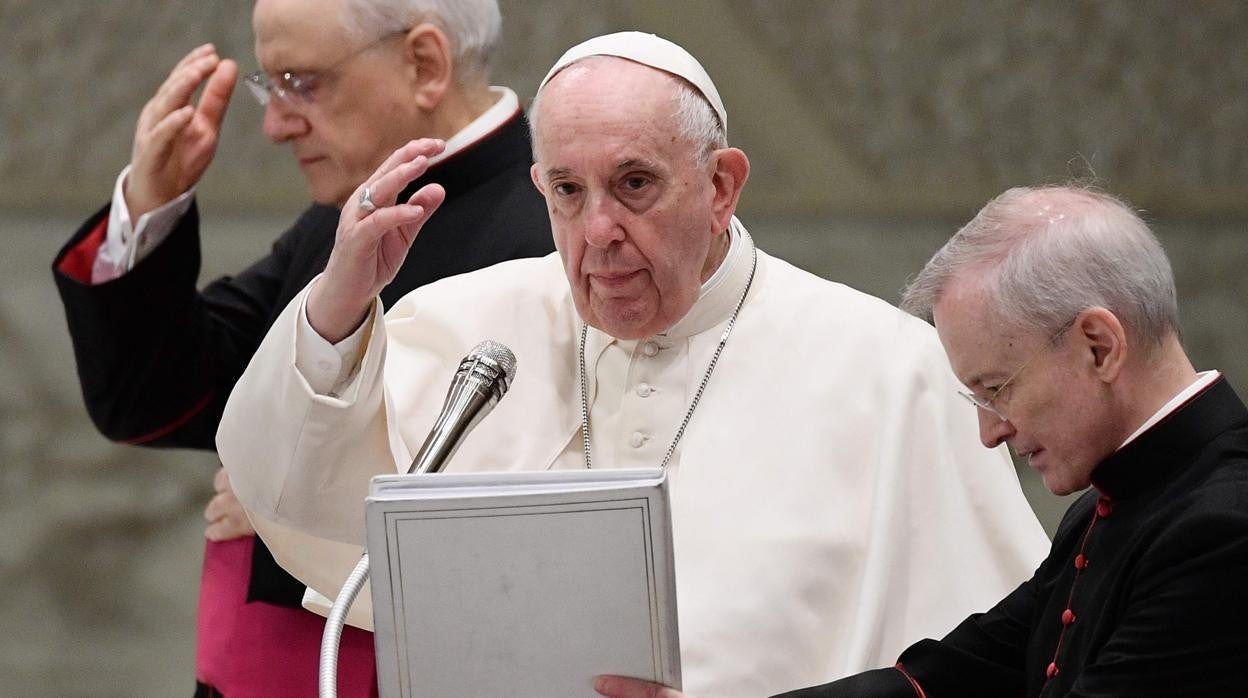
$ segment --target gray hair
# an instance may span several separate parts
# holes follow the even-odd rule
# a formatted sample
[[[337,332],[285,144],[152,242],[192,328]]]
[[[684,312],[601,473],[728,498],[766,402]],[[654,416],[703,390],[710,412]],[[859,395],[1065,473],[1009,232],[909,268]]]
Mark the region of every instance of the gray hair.
[[[491,61],[499,42],[501,18],[497,0],[345,0],[342,9],[343,25],[349,35],[359,40],[367,40],[410,29],[424,22],[430,22],[443,31],[450,41],[456,79],[462,83],[472,79],[487,80]]]
[[[674,108],[673,115],[678,133],[695,148],[694,156],[696,165],[700,168],[708,165],[712,151],[727,147],[726,132],[714,109],[702,93],[684,79],[669,75],[674,84]],[[536,158],[539,107],[542,94],[540,89],[532,103],[528,113],[531,140]],[[616,60],[628,60],[609,56],[590,56],[574,62],[565,68],[585,62],[609,58]]]
[[[932,310],[950,283],[966,274],[975,274],[999,321],[1051,333],[1059,330],[1086,309],[1100,306],[1110,311],[1147,346],[1179,333],[1177,300],[1171,267],[1162,246],[1141,218],[1122,201],[1110,195],[1084,187],[1011,188],[988,203],[937,252],[903,292],[902,309],[931,321]]]

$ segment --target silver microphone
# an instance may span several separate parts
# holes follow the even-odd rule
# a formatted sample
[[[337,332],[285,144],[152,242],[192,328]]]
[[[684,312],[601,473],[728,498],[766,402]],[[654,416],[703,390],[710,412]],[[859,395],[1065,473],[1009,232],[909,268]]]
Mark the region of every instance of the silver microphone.
[[[507,346],[487,339],[477,345],[461,362],[452,380],[440,415],[409,468],[408,473],[437,473],[443,468],[471,430],[497,403],[507,391],[515,375],[516,361],[514,354]]]

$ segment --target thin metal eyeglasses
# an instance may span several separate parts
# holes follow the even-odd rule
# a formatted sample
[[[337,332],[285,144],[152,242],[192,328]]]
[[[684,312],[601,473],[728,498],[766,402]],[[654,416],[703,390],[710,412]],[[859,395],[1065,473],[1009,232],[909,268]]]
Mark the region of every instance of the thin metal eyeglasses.
[[[1002,395],[1004,390],[1012,384],[1034,360],[1047,351],[1051,349],[1060,337],[1074,325],[1074,319],[1063,324],[1041,347],[1027,358],[1018,369],[996,388],[988,398],[981,398],[968,390],[957,390],[958,394],[976,407],[992,414],[1003,422],[1009,420],[993,403]]]
[[[367,44],[356,49],[326,68],[313,71],[289,71],[274,75],[259,70],[245,77],[244,83],[261,106],[267,107],[271,99],[276,99],[287,107],[296,109],[311,103],[315,90],[326,76],[360,55],[394,37],[407,34],[411,29],[404,29],[391,32]]]

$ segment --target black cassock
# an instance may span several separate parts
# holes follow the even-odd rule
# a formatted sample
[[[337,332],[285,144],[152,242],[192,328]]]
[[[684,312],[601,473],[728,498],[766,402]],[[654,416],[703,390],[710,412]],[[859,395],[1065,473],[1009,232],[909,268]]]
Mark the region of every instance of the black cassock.
[[[1133,698],[1151,696],[1196,698],[1248,696],[1248,410],[1223,377],[1095,468],[1093,487],[1071,506],[1058,529],[1050,554],[1031,578],[989,611],[969,617],[941,640],[922,640],[905,650],[894,668],[871,671],[825,685],[784,694],[784,698],[924,698],[1097,697]]]

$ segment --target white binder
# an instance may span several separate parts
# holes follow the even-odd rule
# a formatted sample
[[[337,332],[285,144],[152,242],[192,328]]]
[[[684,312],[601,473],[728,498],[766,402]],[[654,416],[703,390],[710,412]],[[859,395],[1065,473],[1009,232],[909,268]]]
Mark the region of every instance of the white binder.
[[[664,471],[656,469],[404,475],[374,477],[366,507],[379,687],[382,697],[511,696],[593,696],[592,676],[607,673],[633,676],[681,687],[674,570],[668,498]]]

